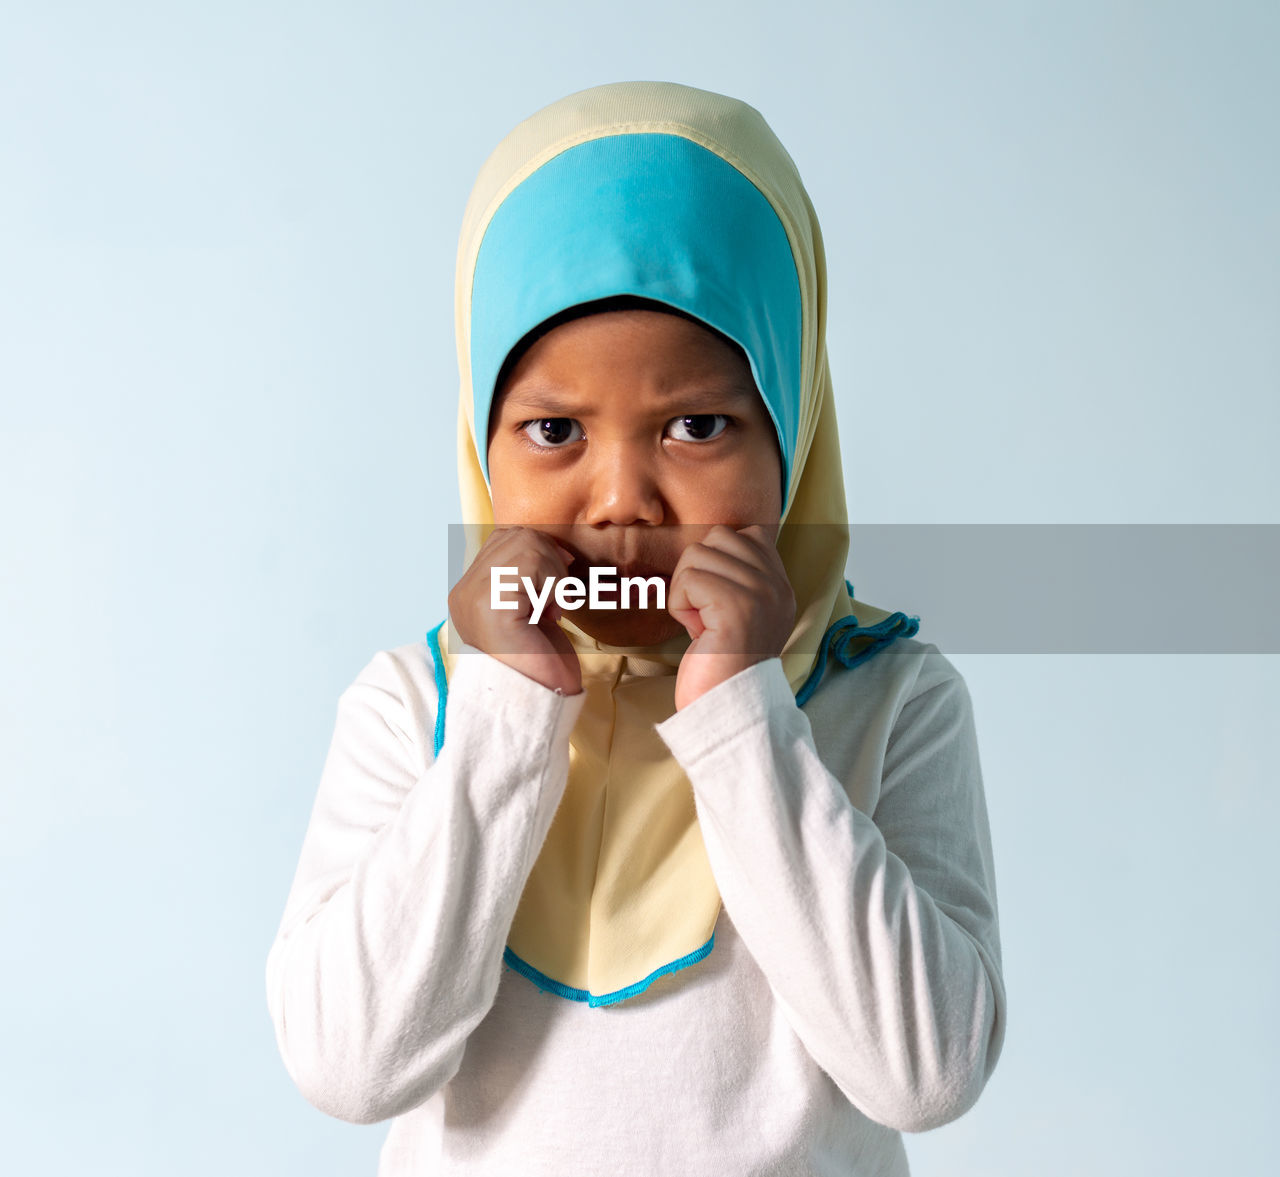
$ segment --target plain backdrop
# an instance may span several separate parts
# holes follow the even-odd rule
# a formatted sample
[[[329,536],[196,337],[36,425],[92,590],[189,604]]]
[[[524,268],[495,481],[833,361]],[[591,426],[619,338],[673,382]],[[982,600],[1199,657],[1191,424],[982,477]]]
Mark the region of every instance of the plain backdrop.
[[[853,520],[880,523],[1280,523],[1277,434],[1280,380],[1280,7],[1271,1],[864,3],[427,4],[381,0],[68,3],[6,4],[0,36],[0,540],[0,1000],[0,1170],[35,1175],[290,1177],[372,1174],[387,1125],[347,1126],[306,1105],[283,1070],[267,1013],[263,969],[293,873],[341,692],[377,650],[417,641],[445,612],[444,527],[458,518],[453,452],[457,385],[452,289],[460,215],[480,162],[514,123],[563,94],[607,81],[662,78],[732,94],[759,108],[796,160],[823,224],[830,276],[830,351]],[[1274,1173],[1271,1123],[1280,1089],[1280,937],[1272,898],[1280,673],[1275,656],[956,655],[974,698],[996,854],[1010,1019],[1003,1059],[977,1107],[951,1126],[906,1140],[917,1177]],[[1195,599],[1195,566],[1166,591],[1188,596],[1188,625],[1248,625],[1225,605]]]

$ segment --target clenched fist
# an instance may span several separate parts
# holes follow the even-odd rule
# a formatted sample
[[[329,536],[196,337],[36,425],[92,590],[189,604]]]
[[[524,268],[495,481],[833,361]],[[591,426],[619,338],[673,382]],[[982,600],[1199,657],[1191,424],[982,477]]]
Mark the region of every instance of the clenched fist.
[[[774,542],[764,526],[754,525],[737,530],[717,524],[698,542],[686,546],[673,572],[667,610],[686,628],[693,639],[678,667],[675,701],[678,710],[748,667],[780,655],[794,625],[796,604],[793,590]]]
[[[564,577],[573,555],[549,536],[528,526],[495,528],[449,595],[449,611],[455,630],[467,645],[486,653],[546,687],[569,695],[581,692],[581,669],[575,652],[566,634],[555,624],[563,614],[553,598],[547,600],[537,624],[530,623],[535,608],[521,579],[515,609],[494,609],[491,605],[492,569],[496,567],[516,568],[515,578],[528,577],[534,585],[543,585],[547,579]]]

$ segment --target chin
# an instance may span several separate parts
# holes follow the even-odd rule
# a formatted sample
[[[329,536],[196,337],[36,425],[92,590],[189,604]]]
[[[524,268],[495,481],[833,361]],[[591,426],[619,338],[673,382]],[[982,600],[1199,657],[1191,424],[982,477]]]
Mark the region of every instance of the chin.
[[[637,610],[622,611],[590,610],[584,609],[573,613],[566,613],[565,618],[589,636],[606,645],[624,647],[658,645],[686,632],[683,626],[667,612],[656,610],[643,611]]]

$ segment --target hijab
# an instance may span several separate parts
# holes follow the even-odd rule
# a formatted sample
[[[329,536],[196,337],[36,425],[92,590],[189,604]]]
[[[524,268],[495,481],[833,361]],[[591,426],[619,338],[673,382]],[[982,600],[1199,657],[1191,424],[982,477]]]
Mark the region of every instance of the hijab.
[[[458,472],[469,559],[494,524],[487,463],[488,424],[498,379],[514,349],[555,315],[597,300],[631,295],[693,317],[741,346],[776,431],[782,456],[783,511],[776,544],[796,597],[796,622],[781,654],[782,668],[801,706],[818,684],[831,657],[850,667],[918,629],[918,619],[858,602],[844,576],[848,529],[834,402],[826,351],[827,270],[818,220],[792,160],[759,112],[741,100],[670,82],[622,82],[585,89],[546,106],[515,127],[484,162],[465,209],[457,256],[455,314],[459,369]],[[688,635],[651,647],[612,647],[593,639],[565,618],[558,622],[578,653],[586,699],[570,738],[570,766],[564,794],[525,885],[507,940],[504,961],[540,987],[565,998],[604,1008],[642,992],[658,977],[692,967],[711,952],[722,901],[702,841],[691,784],[654,727],[674,713],[674,680]],[[464,647],[445,619],[428,634],[440,695],[436,728],[436,753],[447,736],[447,678]]]

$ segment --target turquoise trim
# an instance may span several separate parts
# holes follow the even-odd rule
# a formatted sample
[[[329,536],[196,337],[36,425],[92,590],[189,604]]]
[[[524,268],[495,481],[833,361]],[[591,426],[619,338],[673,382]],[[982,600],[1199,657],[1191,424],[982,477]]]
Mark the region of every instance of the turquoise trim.
[[[797,443],[801,399],[802,325],[800,282],[786,231],[770,201],[739,170],[716,153],[678,134],[620,133],[573,145],[541,165],[506,196],[486,227],[472,276],[470,356],[474,420],[481,468],[488,483],[486,434],[497,377],[509,352],[531,330],[561,310],[601,298],[629,294],[665,303],[703,320],[742,346],[780,441],[784,505]]]
[[[714,943],[714,933],[704,945],[683,957],[655,970],[642,980],[625,988],[601,996],[593,995],[587,990],[569,987],[553,980],[520,958],[508,946],[504,951],[504,961],[515,971],[532,981],[541,989],[566,999],[584,1002],[593,1008],[614,1004],[643,992],[657,978],[683,969],[704,959],[712,950]]]
[[[448,689],[447,678],[438,636],[440,631],[447,621],[447,617],[426,633],[426,638],[433,661],[435,683],[437,694],[433,757],[438,757],[444,742]]]
[[[820,645],[815,666],[796,694],[797,705],[803,707],[815,691],[825,672],[829,651],[845,668],[852,668],[869,659],[899,638],[913,637],[919,630],[920,618],[897,611],[872,626],[862,626],[854,614],[840,619],[828,628]],[[876,639],[854,655],[848,649],[852,639],[870,636]],[[846,586],[852,599],[853,591],[851,583],[846,579]]]

